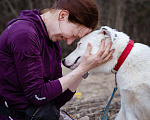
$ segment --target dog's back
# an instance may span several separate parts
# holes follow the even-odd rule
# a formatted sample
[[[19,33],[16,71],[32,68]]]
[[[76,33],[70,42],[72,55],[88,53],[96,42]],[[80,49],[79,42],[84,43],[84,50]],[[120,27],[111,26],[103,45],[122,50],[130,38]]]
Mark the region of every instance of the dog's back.
[[[135,120],[149,120],[150,118],[150,100],[149,102],[150,96],[150,66],[150,48],[147,46],[139,43],[135,43],[133,48],[131,52],[119,70],[117,74],[117,82],[120,89],[120,90],[122,105],[121,104],[122,110],[123,108],[125,112],[124,113],[127,118],[124,120],[134,120],[135,117]],[[119,115],[118,118],[115,119],[118,120],[120,119]]]

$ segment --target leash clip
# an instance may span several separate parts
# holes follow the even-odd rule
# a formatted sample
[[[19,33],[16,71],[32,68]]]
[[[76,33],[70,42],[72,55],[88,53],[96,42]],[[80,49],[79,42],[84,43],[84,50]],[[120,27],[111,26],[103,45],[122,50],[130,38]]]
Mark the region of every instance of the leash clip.
[[[114,74],[117,74],[117,71],[113,69],[110,71]]]
[[[115,73],[115,82],[117,88],[117,84],[116,75],[118,71],[117,71],[113,69],[111,71],[114,75]]]

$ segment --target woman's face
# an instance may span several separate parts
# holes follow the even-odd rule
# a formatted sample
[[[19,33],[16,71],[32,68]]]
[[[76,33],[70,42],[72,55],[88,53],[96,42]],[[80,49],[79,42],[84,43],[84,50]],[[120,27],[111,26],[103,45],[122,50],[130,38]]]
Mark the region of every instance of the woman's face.
[[[51,36],[51,40],[54,42],[58,40],[58,41],[62,41],[62,40],[66,41],[69,46],[75,39],[84,37],[86,35],[92,31],[91,29],[86,27],[82,25],[77,24],[69,22],[60,22],[59,28],[60,30],[58,34],[58,30],[56,34],[53,34],[53,36]]]
[[[69,15],[68,11],[64,10],[60,10],[62,11],[57,11],[59,12],[55,15],[58,16],[55,18],[58,18],[52,21],[54,22],[48,22],[48,24],[46,25],[50,40],[53,40],[51,41],[56,42],[58,39],[58,41],[62,41],[62,40],[66,41],[69,46],[75,39],[84,37],[86,35],[92,31],[92,29],[91,29],[79,24],[73,23],[69,21],[68,20]],[[53,24],[50,24],[51,23]]]

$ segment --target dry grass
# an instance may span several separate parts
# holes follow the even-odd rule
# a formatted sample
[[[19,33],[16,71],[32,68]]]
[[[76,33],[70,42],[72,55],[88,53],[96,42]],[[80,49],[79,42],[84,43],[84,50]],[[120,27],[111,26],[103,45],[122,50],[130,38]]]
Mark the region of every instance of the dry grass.
[[[81,95],[75,95],[70,102],[68,102],[64,107],[63,105],[62,109],[65,110],[75,117],[77,118],[82,117],[86,115],[90,117],[90,120],[98,120],[102,118],[103,112],[112,93],[113,89],[115,85],[115,78],[114,74],[110,74],[100,73],[94,74],[90,73],[89,77],[81,82],[81,83],[78,89],[77,88],[77,93],[81,93]],[[108,120],[114,120],[114,119],[118,112],[120,108],[120,99],[119,90],[118,90],[115,95],[110,106]],[[71,71],[70,70],[64,67],[63,68],[63,73],[64,75]]]

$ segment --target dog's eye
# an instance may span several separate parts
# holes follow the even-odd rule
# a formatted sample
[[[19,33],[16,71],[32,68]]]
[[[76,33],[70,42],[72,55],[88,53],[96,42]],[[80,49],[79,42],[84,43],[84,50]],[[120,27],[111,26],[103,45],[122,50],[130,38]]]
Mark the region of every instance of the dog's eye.
[[[78,47],[82,44],[80,43],[78,43],[77,42],[76,47]]]
[[[80,42],[78,45],[78,48],[81,44]]]

